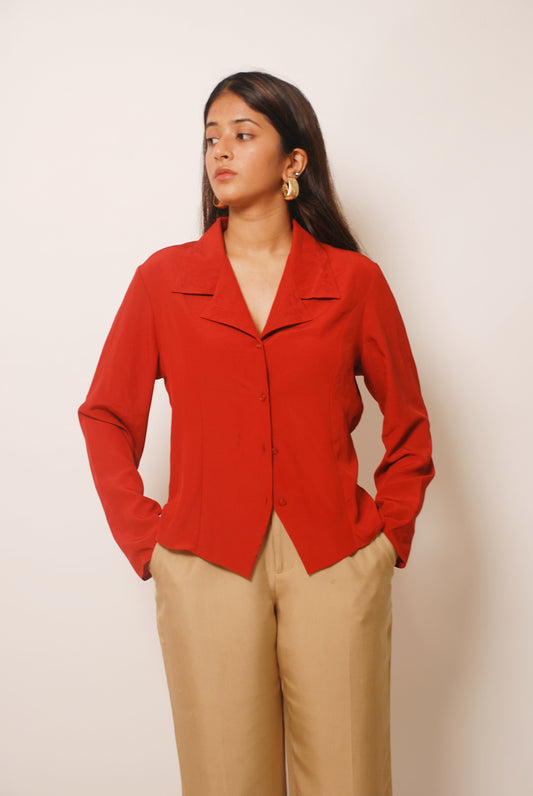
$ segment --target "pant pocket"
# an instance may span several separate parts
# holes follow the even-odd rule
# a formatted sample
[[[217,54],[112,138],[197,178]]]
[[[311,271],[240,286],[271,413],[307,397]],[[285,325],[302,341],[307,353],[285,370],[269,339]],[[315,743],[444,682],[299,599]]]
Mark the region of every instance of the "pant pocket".
[[[157,567],[157,558],[159,557],[159,553],[161,546],[156,541],[149,564],[150,573],[154,578],[154,572]]]
[[[377,537],[376,541],[380,543],[386,551],[390,561],[393,566],[396,564],[397,558],[397,553],[392,543],[386,535],[382,531]]]

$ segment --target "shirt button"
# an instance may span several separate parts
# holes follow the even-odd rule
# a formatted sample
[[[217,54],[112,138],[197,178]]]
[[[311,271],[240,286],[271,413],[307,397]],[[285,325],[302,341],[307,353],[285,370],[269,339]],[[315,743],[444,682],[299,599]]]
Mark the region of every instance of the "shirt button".
[[[256,348],[261,349],[262,347],[262,343],[259,341],[257,341],[256,344]]]
[[[278,504],[281,506],[285,506],[287,503],[287,501],[283,498],[279,498],[278,500]]]
[[[259,396],[259,400],[264,402],[267,399],[267,395],[265,393],[261,393]]]
[[[278,449],[274,447],[272,449],[272,454],[274,455],[278,454]]]

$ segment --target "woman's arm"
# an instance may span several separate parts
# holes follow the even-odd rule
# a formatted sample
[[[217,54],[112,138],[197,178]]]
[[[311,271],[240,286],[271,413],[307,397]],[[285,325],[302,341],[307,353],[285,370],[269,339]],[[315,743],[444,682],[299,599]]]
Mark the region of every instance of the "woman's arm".
[[[382,273],[379,268],[365,300],[362,324],[362,343],[360,371],[370,392],[378,403],[383,414],[383,428],[382,437],[385,447],[385,454],[375,474],[375,481],[377,489],[376,503],[384,524],[384,532],[393,544],[398,554],[397,566],[405,566],[410,550],[416,517],[422,506],[425,491],[434,474],[428,416],[422,397],[416,368],[402,319],[394,298]]]
[[[144,445],[155,378],[159,378],[158,349],[152,308],[139,268],[130,285],[107,338],[87,397],[78,412],[87,447],[92,474],[110,527],[116,540],[138,574],[145,579],[150,576],[148,565],[155,542],[157,524],[161,508],[157,502],[144,496],[142,480],[137,470]]]

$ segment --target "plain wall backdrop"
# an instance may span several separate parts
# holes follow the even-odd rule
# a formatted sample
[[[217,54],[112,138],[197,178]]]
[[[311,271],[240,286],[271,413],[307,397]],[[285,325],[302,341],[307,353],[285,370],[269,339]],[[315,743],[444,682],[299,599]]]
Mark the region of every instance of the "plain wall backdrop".
[[[217,81],[235,70],[260,68],[296,83],[311,100],[321,121],[340,198],[368,254],[380,263],[397,297],[413,347],[432,424],[437,472],[418,525],[411,561],[394,579],[393,750],[395,796],[524,796],[533,792],[529,744],[532,708],[531,494],[532,394],[531,256],[533,7],[527,0],[361,0],[179,3],[166,0],[0,0],[2,203],[1,339],[2,345],[1,722],[0,793],[4,796],[169,796],[178,792],[178,768],[153,603],[153,584],[141,582],[113,542],[91,480],[76,410],[86,394],[105,336],[136,266],[158,248],[198,237],[203,103]],[[148,494],[164,501],[168,471],[168,408],[158,384],[142,470]],[[380,455],[379,414],[371,403],[357,438],[367,480]]]

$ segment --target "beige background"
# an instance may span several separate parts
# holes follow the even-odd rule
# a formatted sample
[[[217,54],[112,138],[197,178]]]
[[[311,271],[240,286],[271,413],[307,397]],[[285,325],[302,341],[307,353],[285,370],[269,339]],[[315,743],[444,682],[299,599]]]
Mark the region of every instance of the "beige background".
[[[341,200],[368,253],[381,264],[399,301],[410,335],[432,421],[438,477],[430,489],[408,569],[395,575],[393,746],[396,796],[525,796],[533,791],[529,745],[532,704],[531,495],[532,393],[531,358],[532,6],[527,0],[383,0],[184,3],[156,0],[1,0],[0,5],[2,200],[2,478],[2,605],[0,792],[6,796],[169,796],[176,793],[177,768],[164,677],[155,629],[152,584],[139,581],[111,538],[91,482],[75,410],[84,397],[105,335],[136,265],[157,248],[198,236],[202,104],[218,79],[237,69],[264,68],[296,83],[309,96],[321,119]],[[165,499],[168,410],[158,389],[143,470],[149,494]],[[379,456],[377,414],[372,407],[358,438],[367,474]]]

